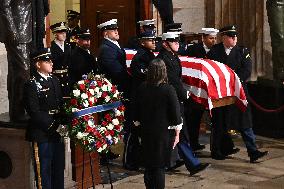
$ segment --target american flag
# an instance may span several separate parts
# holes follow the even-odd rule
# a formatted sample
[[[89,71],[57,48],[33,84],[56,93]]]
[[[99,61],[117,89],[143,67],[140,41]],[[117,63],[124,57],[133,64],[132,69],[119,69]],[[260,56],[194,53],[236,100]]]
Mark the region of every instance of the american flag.
[[[247,103],[246,96],[243,88],[239,78],[235,72],[230,68],[224,64],[213,60],[196,58],[184,56],[180,56],[181,63],[182,67],[182,74],[183,82],[185,87],[190,93],[193,100],[203,105],[210,110],[213,108],[221,105],[216,104],[222,104],[222,100],[224,102],[223,105],[229,104],[235,102],[238,107],[243,111],[246,109]],[[135,50],[125,49],[126,53],[126,61],[127,67],[130,67],[131,61],[136,52]]]

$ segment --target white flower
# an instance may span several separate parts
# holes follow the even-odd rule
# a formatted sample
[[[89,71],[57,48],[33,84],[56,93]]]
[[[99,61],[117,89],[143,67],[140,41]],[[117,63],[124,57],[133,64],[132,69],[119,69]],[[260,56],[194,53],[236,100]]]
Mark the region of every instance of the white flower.
[[[99,153],[102,152],[103,149],[101,147],[98,149],[97,150]]]
[[[113,130],[114,126],[113,124],[109,124],[105,127],[109,130]]]
[[[78,81],[79,86],[80,84],[84,84],[84,80],[79,80],[81,81]]]
[[[89,101],[93,103],[94,103],[94,97],[89,97]]]
[[[88,107],[89,105],[89,103],[86,99],[83,103],[84,108],[85,107]]]
[[[111,98],[109,97],[111,96],[106,96],[105,98],[105,102],[109,102]]]
[[[113,119],[112,122],[113,125],[118,125],[119,123],[118,119]]]
[[[103,91],[107,91],[108,90],[108,86],[107,85],[103,85],[102,88]]]
[[[113,110],[115,111],[115,116],[120,116],[121,114],[121,112],[117,109]]]
[[[117,98],[119,93],[118,93],[117,89],[115,93],[113,96],[115,98]]]
[[[89,91],[93,96],[95,91],[94,90],[94,89],[89,89]]]
[[[105,148],[106,150],[107,144],[104,144],[102,147],[103,151]]]
[[[77,112],[79,110],[76,108],[72,108],[71,112],[72,111],[73,112]]]
[[[88,125],[91,127],[94,126],[94,120],[93,119],[89,119],[88,121]]]
[[[88,97],[89,96],[85,93],[82,93],[81,96],[82,99],[87,99]]]
[[[100,88],[99,87],[95,87],[95,92],[98,93],[100,92]]]
[[[111,135],[107,135],[106,137],[109,141],[110,140],[112,139]]]
[[[98,92],[96,95],[96,98],[100,98],[102,96],[102,92]]]
[[[77,90],[73,90],[73,94],[76,98],[77,97],[80,95],[80,90],[76,89]]]
[[[112,85],[108,85],[107,87],[107,91],[111,91],[112,89]]]
[[[82,139],[82,138],[87,136],[89,134],[87,133],[78,132],[76,136],[79,140]]]

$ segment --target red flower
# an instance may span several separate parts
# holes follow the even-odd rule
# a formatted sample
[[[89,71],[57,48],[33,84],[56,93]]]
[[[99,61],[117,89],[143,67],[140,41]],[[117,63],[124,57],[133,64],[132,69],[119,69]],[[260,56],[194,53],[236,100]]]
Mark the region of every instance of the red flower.
[[[106,98],[104,97],[108,96],[107,92],[103,92],[101,96],[102,98]]]
[[[87,126],[85,132],[91,133],[92,131],[93,133],[93,128],[89,126]]]
[[[116,89],[116,86],[113,85],[111,88],[111,92],[114,93],[115,93]]]
[[[124,106],[120,106],[119,105],[118,110],[123,111],[125,111],[125,107]]]
[[[108,123],[105,121],[103,121],[102,124],[102,126],[107,126]]]
[[[113,121],[112,120],[112,118],[110,114],[109,113],[105,115],[104,118],[109,122]]]
[[[84,84],[80,84],[79,87],[80,90],[85,90],[85,85]]]
[[[83,117],[83,120],[87,122],[89,119],[89,115],[88,117],[87,115]]]
[[[116,125],[115,124],[114,129],[119,131],[121,128],[121,126],[120,125]]]
[[[102,82],[101,81],[97,81],[97,83],[98,87],[102,87]]]
[[[88,90],[87,93],[88,97],[91,97],[92,95]]]
[[[96,147],[98,150],[101,146],[102,148],[102,143],[99,141],[97,141],[96,143]]]
[[[113,135],[115,134],[113,130],[110,130],[109,132],[111,136],[115,136]]]
[[[72,126],[74,126],[78,124],[80,122],[76,119],[73,119],[72,122]]]
[[[70,102],[70,104],[74,106],[78,104],[76,103],[78,103],[76,99],[71,99]]]

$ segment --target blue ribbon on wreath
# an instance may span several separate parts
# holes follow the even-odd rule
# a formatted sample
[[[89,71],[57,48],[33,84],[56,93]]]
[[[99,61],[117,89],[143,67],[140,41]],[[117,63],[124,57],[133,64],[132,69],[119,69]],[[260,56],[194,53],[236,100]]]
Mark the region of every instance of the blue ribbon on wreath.
[[[73,112],[73,117],[76,118],[91,114],[99,112],[101,112],[113,109],[118,107],[122,105],[122,102],[121,101],[117,101],[117,102],[101,105],[99,105],[83,109],[76,112]]]

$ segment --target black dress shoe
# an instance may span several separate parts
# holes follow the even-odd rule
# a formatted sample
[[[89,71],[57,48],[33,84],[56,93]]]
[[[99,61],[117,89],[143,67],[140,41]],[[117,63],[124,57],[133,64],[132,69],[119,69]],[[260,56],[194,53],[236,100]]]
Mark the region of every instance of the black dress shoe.
[[[226,158],[226,156],[220,153],[211,152],[211,158],[217,160],[225,160]]]
[[[206,168],[210,167],[211,164],[207,163],[200,163],[199,165],[190,170],[190,174],[191,176],[206,169]]]
[[[205,149],[205,145],[201,144],[199,144],[195,145],[191,146],[191,147],[193,151],[197,151]]]
[[[238,148],[234,148],[229,151],[222,153],[226,156],[227,156],[235,154],[239,152],[241,150]]]
[[[249,156],[250,158],[250,163],[255,163],[258,159],[263,157],[267,155],[268,153],[268,151],[266,151],[262,152],[257,150],[258,151],[256,151]]]
[[[182,160],[177,160],[175,165],[171,167],[168,167],[164,170],[169,171],[171,171],[177,169],[177,168],[182,166],[186,163]]]

